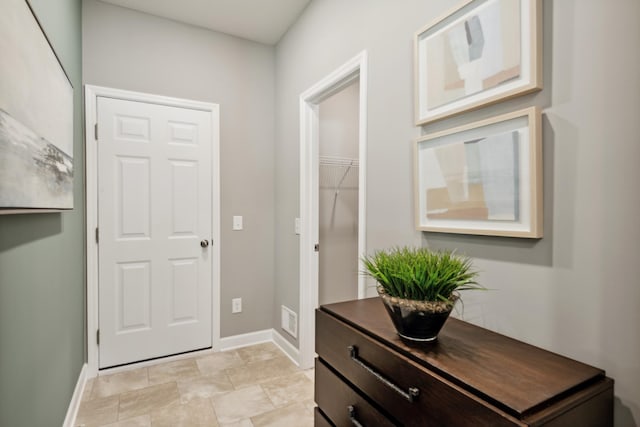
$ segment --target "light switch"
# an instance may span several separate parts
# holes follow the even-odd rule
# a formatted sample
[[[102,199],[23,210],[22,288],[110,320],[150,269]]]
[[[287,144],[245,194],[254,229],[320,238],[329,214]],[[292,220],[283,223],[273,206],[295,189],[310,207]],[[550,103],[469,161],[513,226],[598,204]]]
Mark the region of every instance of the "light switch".
[[[241,216],[233,216],[233,230],[242,230],[243,228],[243,217]]]

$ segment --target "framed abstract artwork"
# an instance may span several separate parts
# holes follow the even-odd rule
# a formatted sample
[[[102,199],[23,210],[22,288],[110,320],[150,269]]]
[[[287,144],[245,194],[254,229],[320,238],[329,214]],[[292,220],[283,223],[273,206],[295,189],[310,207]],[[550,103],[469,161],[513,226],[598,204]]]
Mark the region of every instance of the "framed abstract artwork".
[[[418,31],[414,40],[415,106],[416,124],[421,125],[537,90],[542,89],[542,23],[541,0],[466,0],[461,6]]]
[[[542,163],[541,124],[540,112],[536,106],[526,109],[448,130],[426,135],[417,140],[414,147],[414,180],[416,228],[423,231],[533,238],[543,237],[542,216]]]
[[[73,87],[30,6],[25,0],[4,0],[0,17],[0,151],[0,213],[35,212],[73,208]]]

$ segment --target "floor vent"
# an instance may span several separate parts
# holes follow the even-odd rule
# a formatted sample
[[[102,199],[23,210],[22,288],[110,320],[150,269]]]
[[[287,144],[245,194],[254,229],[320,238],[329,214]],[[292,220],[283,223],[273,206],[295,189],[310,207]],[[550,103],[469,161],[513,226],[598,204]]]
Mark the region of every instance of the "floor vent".
[[[297,314],[293,311],[283,305],[281,312],[281,319],[282,319],[281,323],[282,329],[295,338],[297,338]]]

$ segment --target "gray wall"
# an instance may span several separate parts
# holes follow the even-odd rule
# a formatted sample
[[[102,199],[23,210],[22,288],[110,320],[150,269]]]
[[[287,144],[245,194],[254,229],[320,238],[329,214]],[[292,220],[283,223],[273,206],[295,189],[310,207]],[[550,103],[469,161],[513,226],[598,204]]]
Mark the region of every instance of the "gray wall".
[[[324,304],[355,299],[358,294],[358,202],[359,190],[358,186],[359,170],[358,166],[349,167],[345,166],[327,165],[320,162],[319,171],[319,241],[321,249],[319,253],[319,303]],[[320,103],[318,107],[319,127],[319,155],[347,159],[359,159],[359,81],[356,81]]]
[[[83,83],[216,103],[220,104],[221,134],[220,144],[221,184],[221,242],[215,242],[221,245],[221,307],[221,327],[222,337],[264,329],[270,324],[273,314],[274,246],[274,48],[92,0],[84,0],[83,5]],[[232,231],[232,215],[244,215],[244,231]],[[231,298],[243,298],[243,312],[231,315]]]
[[[299,215],[298,95],[365,48],[369,54],[367,221],[368,250],[405,244],[457,249],[474,257],[483,284],[492,291],[465,295],[463,318],[511,336],[605,369],[616,381],[616,426],[633,426],[640,422],[640,339],[640,288],[635,267],[640,251],[640,191],[639,145],[640,123],[640,52],[636,47],[640,32],[635,20],[640,14],[640,3],[635,0],[584,0],[544,1],[544,91],[421,128],[413,125],[413,74],[412,42],[414,32],[452,7],[453,1],[322,0],[313,2],[276,48],[277,99],[276,134],[276,305],[283,303],[298,311],[298,238],[290,231],[293,218]],[[413,221],[412,174],[412,140],[423,132],[443,129],[535,104],[543,108],[545,237],[539,241],[415,232]]]
[[[30,0],[74,87],[74,187],[75,209],[65,213],[0,215],[0,425],[34,427],[61,426],[85,358],[84,329],[85,274],[84,267],[84,157],[82,139],[81,0]]]
[[[318,106],[319,122],[318,126],[319,138],[319,155],[358,159],[359,155],[359,95],[360,85],[358,79],[328,98],[321,101]]]
[[[422,25],[428,4],[443,10],[450,4],[446,1],[434,2],[408,1],[399,2],[355,0],[349,1],[324,0],[312,1],[298,21],[288,32],[276,47],[276,216],[276,307],[283,303],[299,313],[299,237],[294,234],[292,225],[295,217],[299,216],[299,95],[364,49],[369,53],[368,93],[367,212],[367,244],[369,248],[384,247],[394,243],[421,244],[420,235],[414,231],[411,207],[411,140],[419,135],[418,129],[412,126],[412,35],[414,30]],[[273,326],[279,326],[277,317]]]

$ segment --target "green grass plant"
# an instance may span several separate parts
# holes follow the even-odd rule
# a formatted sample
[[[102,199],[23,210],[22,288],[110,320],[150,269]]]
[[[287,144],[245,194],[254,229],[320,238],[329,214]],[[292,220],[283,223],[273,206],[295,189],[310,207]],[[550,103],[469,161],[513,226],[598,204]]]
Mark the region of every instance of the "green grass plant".
[[[459,255],[449,251],[435,251],[424,248],[397,247],[389,250],[377,251],[372,255],[363,257],[365,269],[364,273],[374,278],[387,294],[391,296],[405,299],[423,301],[441,301],[450,302],[454,291],[459,291],[484,288],[475,281],[478,272],[472,269],[472,262],[468,257]]]

